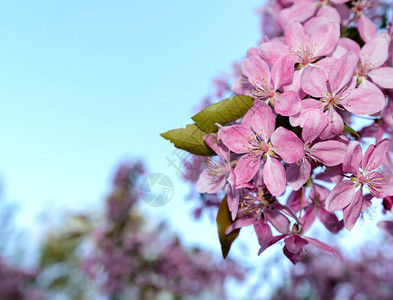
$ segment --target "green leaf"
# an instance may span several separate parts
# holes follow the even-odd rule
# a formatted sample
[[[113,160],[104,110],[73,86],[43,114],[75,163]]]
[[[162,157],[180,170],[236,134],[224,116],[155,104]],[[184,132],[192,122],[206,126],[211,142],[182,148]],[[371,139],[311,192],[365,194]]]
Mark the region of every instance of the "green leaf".
[[[236,238],[238,237],[240,230],[240,228],[233,231],[229,234],[227,235],[226,236],[225,231],[232,223],[231,214],[228,208],[227,203],[227,196],[225,196],[222,201],[218,210],[217,216],[216,218],[218,230],[219,238],[221,245],[222,253],[224,258],[226,258],[229,252],[231,245]]]
[[[214,124],[217,123],[224,125],[230,122],[238,119],[244,116],[247,111],[252,107],[254,102],[254,98],[243,95],[240,96],[236,96],[231,99],[226,99],[219,102],[211,105],[207,107],[192,117],[192,119],[200,129],[208,133],[216,132],[219,128]]]
[[[356,139],[359,139],[360,137],[360,136],[354,129],[349,126],[345,124],[344,127],[343,133],[344,132],[348,133]]]
[[[167,132],[160,134],[163,138],[168,140],[173,143],[175,147],[189,152],[193,154],[202,155],[206,156],[215,155],[214,151],[213,151],[204,143],[203,138],[207,133],[203,131],[194,124],[188,124],[185,129],[183,128],[171,130]]]
[[[358,43],[361,47],[364,45],[364,42],[361,37],[357,28],[355,27],[347,27],[342,30],[341,33],[340,37],[342,38],[346,37],[351,39]]]

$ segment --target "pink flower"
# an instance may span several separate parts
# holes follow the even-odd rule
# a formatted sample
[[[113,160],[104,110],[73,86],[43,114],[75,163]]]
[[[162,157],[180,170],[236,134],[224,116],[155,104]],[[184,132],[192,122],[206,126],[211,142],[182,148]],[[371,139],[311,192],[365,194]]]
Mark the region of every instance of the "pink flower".
[[[218,141],[215,134],[212,133],[205,136],[204,139],[205,143],[221,158],[221,162],[209,158],[208,163],[208,167],[201,174],[196,185],[197,192],[213,194],[224,188],[227,198],[228,207],[232,214],[233,219],[236,217],[239,199],[238,198],[238,194],[234,188],[235,175],[230,160],[230,151],[219,139]]]
[[[341,260],[342,260],[341,256],[336,250],[324,243],[316,239],[308,237],[302,236],[298,231],[298,226],[296,223],[293,227],[292,231],[285,234],[273,237],[270,228],[269,229],[264,225],[259,225],[258,231],[256,230],[257,235],[260,242],[261,247],[258,254],[259,255],[267,248],[284,238],[284,244],[283,252],[292,263],[295,264],[302,259],[303,255],[305,254],[303,248],[304,247],[311,243],[313,245],[322,251],[328,254],[334,255]]]
[[[337,185],[330,193],[326,200],[326,210],[331,211],[343,209],[344,219],[344,225],[348,230],[352,229],[361,213],[369,201],[372,197],[382,198],[393,194],[393,185],[389,183],[388,179],[375,170],[381,165],[385,157],[389,141],[387,138],[374,145],[370,145],[367,149],[362,160],[362,150],[358,142],[352,142],[348,148],[343,165],[343,171],[352,174],[349,180],[344,180]],[[365,187],[371,192],[371,196],[363,196],[363,187]]]
[[[283,93],[277,91],[281,88],[281,87],[288,84],[292,81],[294,70],[294,66],[296,59],[291,55],[282,56],[275,62],[271,70],[269,68],[265,61],[258,55],[248,55],[248,58],[245,59],[242,64],[243,77],[245,76],[241,82],[233,87],[234,91],[239,94],[247,94],[257,99],[272,103],[276,112],[281,115],[288,116],[296,114],[300,108],[300,100],[296,92],[292,91],[287,91]]]
[[[369,77],[374,83],[383,88],[393,88],[393,68],[384,66],[382,65],[387,61],[389,46],[389,42],[386,38],[382,37],[377,37],[367,42],[362,48],[360,52],[359,57],[360,58],[356,72],[356,75],[358,79],[358,82],[362,82],[362,80],[368,80]]]
[[[264,182],[272,195],[280,195],[285,191],[286,185],[286,180],[284,167],[280,162],[279,155],[286,163],[292,163],[298,161],[305,153],[304,145],[293,132],[281,127],[274,130],[275,126],[275,116],[268,105],[261,101],[255,101],[254,106],[244,118],[241,125],[234,125],[220,128],[218,134],[219,139],[232,151],[238,154],[243,154],[238,161],[235,168],[236,186],[249,182],[255,176],[262,163],[264,166]]]
[[[290,118],[292,126],[301,126],[308,136],[309,131],[317,131],[320,135],[321,140],[333,137],[342,133],[344,126],[342,118],[335,110],[343,107],[353,114],[373,114],[382,110],[385,105],[385,97],[379,89],[371,89],[360,87],[355,89],[355,82],[353,79],[354,72],[357,65],[357,58],[355,53],[349,52],[338,59],[336,63],[331,66],[328,79],[324,71],[316,67],[310,67],[305,70],[302,75],[302,90],[314,98],[318,98],[321,100],[307,99],[302,101],[302,109],[300,113]]]

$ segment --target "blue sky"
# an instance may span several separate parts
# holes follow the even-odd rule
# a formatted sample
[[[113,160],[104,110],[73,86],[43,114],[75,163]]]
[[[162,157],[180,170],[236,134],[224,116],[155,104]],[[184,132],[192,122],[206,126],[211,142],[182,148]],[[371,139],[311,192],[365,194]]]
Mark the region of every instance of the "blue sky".
[[[1,2],[0,7],[0,94],[2,106],[0,113],[0,170],[3,193],[7,201],[20,204],[22,215],[21,220],[26,227],[42,226],[36,219],[40,211],[59,212],[101,207],[112,173],[117,163],[124,159],[138,157],[144,159],[150,171],[165,173],[174,181],[175,195],[169,204],[161,209],[145,207],[145,211],[152,219],[169,218],[188,242],[200,240],[201,225],[192,223],[189,212],[192,206],[183,200],[189,188],[179,180],[174,169],[169,169],[166,157],[171,155],[174,146],[159,136],[161,132],[181,127],[191,122],[192,108],[200,102],[211,86],[211,79],[221,71],[230,71],[233,62],[242,58],[248,49],[256,44],[260,37],[259,20],[255,10],[261,5],[260,1],[138,1],[35,1]],[[212,226],[202,242],[214,249],[218,237]]]

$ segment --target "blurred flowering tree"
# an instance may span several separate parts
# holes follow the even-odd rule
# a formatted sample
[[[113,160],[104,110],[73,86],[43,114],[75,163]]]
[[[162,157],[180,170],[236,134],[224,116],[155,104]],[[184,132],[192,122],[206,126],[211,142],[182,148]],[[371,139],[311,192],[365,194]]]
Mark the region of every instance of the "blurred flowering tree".
[[[294,268],[286,279],[286,283],[281,288],[277,290],[272,299],[292,299],[296,300],[317,299],[374,299],[378,300],[391,299],[393,296],[393,291],[391,288],[393,284],[393,279],[390,275],[393,270],[393,257],[390,251],[383,251],[379,250],[375,252],[365,246],[355,257],[345,257],[343,264],[337,264],[328,256],[320,256],[311,251],[299,264],[299,268]]]
[[[114,176],[112,190],[106,200],[105,216],[94,216],[88,213],[69,216],[60,226],[49,228],[42,243],[38,267],[34,272],[13,267],[0,256],[0,299],[10,300],[23,299],[149,299],[197,299],[204,297],[226,299],[225,290],[230,280],[242,281],[246,271],[233,261],[219,262],[212,254],[197,247],[185,247],[174,233],[170,231],[164,223],[159,224],[146,219],[138,210],[138,185],[145,170],[141,162],[121,164]]]
[[[193,158],[184,163],[186,170],[184,177],[193,184],[201,195],[202,205],[194,211],[197,218],[207,206],[218,208],[217,224],[223,256],[227,256],[232,243],[237,237],[242,227],[253,225],[260,246],[259,254],[272,245],[284,241],[283,254],[294,264],[300,261],[305,253],[305,247],[310,245],[341,259],[340,253],[327,244],[309,236],[308,231],[318,218],[330,233],[336,234],[343,228],[350,231],[362,215],[372,204],[380,206],[384,212],[391,212],[393,190],[392,171],[392,134],[393,48],[392,43],[393,25],[388,23],[390,16],[390,4],[379,1],[352,1],[272,0],[261,9],[263,38],[257,48],[251,48],[242,62],[234,66],[234,72],[214,81],[216,93],[205,98],[197,113],[192,118],[193,124],[160,134],[179,148],[193,154]],[[393,220],[378,223],[384,231],[393,236]],[[216,100],[229,93],[234,93],[233,99]]]

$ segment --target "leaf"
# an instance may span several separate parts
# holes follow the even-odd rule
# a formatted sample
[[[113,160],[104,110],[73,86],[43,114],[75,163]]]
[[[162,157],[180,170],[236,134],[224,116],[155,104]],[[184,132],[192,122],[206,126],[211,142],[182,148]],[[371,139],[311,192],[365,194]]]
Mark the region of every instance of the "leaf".
[[[193,154],[202,155],[206,156],[215,155],[214,151],[209,148],[204,142],[203,138],[207,133],[198,128],[195,124],[188,124],[185,129],[183,128],[171,130],[167,132],[160,134],[164,139],[168,140],[173,143],[175,147],[189,152]]]
[[[226,236],[225,231],[232,223],[231,214],[228,208],[227,201],[227,196],[225,196],[222,201],[218,210],[217,216],[216,218],[219,237],[220,242],[223,256],[224,260],[226,258],[229,252],[232,242],[239,236],[240,228],[233,231]]]
[[[354,129],[349,126],[345,124],[344,127],[343,132],[349,133],[352,136],[356,139],[359,139],[360,137],[360,136]]]
[[[252,107],[254,102],[254,98],[244,95],[239,96],[235,96],[231,99],[226,99],[219,102],[211,105],[207,107],[192,117],[192,119],[200,129],[208,133],[216,132],[219,128],[214,124],[218,123],[224,125],[230,122],[238,119],[244,116],[247,111]]]

